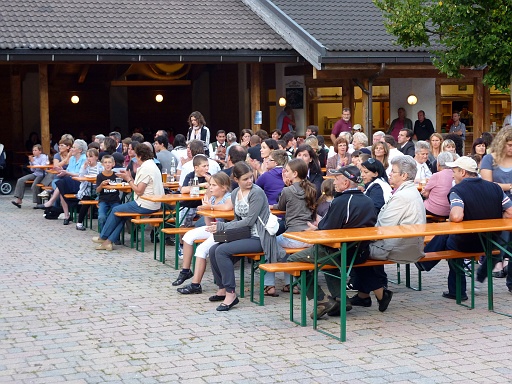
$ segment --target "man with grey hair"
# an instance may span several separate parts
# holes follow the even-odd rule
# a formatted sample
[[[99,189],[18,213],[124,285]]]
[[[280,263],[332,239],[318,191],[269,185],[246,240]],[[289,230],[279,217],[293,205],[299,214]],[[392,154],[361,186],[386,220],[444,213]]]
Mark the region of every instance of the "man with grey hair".
[[[230,147],[234,145],[239,145],[239,143],[237,143],[237,137],[235,133],[233,132],[228,132],[226,136],[226,159],[227,159],[229,152]]]
[[[426,224],[426,216],[422,198],[413,182],[417,172],[415,160],[409,156],[400,155],[391,160],[392,168],[389,182],[395,189],[392,196],[382,208],[378,216],[376,226],[391,226],[405,224]],[[377,260],[392,260],[399,263],[410,263],[416,261],[424,256],[423,249],[424,237],[416,237],[408,239],[390,239],[378,240],[370,244],[370,258]],[[350,299],[352,306],[370,307],[373,303],[369,294],[373,290],[377,298],[382,294],[382,299],[378,299],[380,312],[385,312],[393,295],[387,288],[387,277],[383,266],[366,268],[364,272],[366,284],[363,288],[358,287],[358,293]]]
[[[379,142],[383,142],[384,140],[385,133],[382,131],[378,131],[374,133],[372,138],[373,144],[375,144]]]
[[[426,183],[426,180],[432,176],[431,165],[428,158],[430,151],[430,146],[428,142],[420,140],[416,142],[415,147],[415,159],[417,167],[417,172],[415,180],[415,183]]]
[[[382,208],[379,214],[376,226],[390,226],[406,224],[422,224],[426,223],[426,215],[422,197],[414,183],[417,171],[416,161],[409,156],[402,155],[396,157],[391,161],[392,167],[389,181],[394,189],[393,195]],[[378,240],[370,245],[370,258],[378,260],[392,260],[396,262],[405,263],[415,262],[423,256],[423,237],[418,237],[407,239],[392,239]]]
[[[368,146],[368,138],[364,133],[360,132],[356,132],[353,136],[352,145],[353,143],[354,150],[359,150],[367,146]]]

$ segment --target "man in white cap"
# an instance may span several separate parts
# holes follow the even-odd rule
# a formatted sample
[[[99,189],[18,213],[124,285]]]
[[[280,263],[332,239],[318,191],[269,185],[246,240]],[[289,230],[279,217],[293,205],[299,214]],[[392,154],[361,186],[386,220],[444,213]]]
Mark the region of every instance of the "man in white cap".
[[[448,197],[450,204],[449,220],[454,223],[463,221],[502,218],[512,218],[512,203],[498,184],[487,181],[479,177],[476,161],[464,155],[453,162],[447,162],[446,166],[452,169],[456,186],[451,188]],[[425,252],[445,250],[454,250],[464,252],[484,252],[478,233],[464,235],[447,235],[435,236],[425,248]],[[443,292],[443,297],[456,300],[456,276],[458,272],[461,276],[461,300],[467,300],[465,275],[460,271],[463,264],[463,259],[448,260],[450,269],[448,277],[448,291]],[[418,269],[430,270],[435,263],[429,264],[417,263]]]

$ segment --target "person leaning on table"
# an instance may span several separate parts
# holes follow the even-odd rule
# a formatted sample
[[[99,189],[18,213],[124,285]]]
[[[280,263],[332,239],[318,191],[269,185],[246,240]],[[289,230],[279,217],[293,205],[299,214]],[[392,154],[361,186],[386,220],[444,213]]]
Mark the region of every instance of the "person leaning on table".
[[[453,169],[453,176],[456,185],[449,192],[450,209],[449,220],[456,223],[464,221],[502,218],[512,218],[512,202],[499,185],[482,179],[478,175],[476,161],[464,155],[453,162],[447,162],[446,166]],[[445,235],[435,236],[425,248],[426,252],[446,250],[452,250],[464,252],[485,252],[478,234],[465,234],[463,235]],[[449,267],[448,284],[448,291],[443,292],[442,296],[451,299],[456,299],[456,277],[457,273],[461,274],[461,300],[467,300],[465,275],[460,272],[463,265],[463,259],[448,260]],[[416,264],[420,270],[430,270],[437,262],[427,264],[421,263]]]
[[[357,188],[361,180],[360,170],[354,166],[345,166],[335,170],[329,170],[330,174],[335,176],[334,184],[336,193],[326,214],[319,223],[317,227],[310,225],[312,229],[326,230],[331,229],[374,227],[376,220],[376,216],[373,201]],[[325,297],[324,291],[318,285],[318,301],[316,311],[317,319],[327,314],[332,316],[340,314],[339,300],[340,292],[339,276],[339,269],[334,269],[325,274],[327,286],[332,296]],[[312,248],[308,248],[292,255],[288,258],[288,262],[304,262],[315,263]],[[368,242],[362,242],[359,247],[357,255],[347,254],[347,263],[351,262],[352,257],[356,257],[354,264],[359,264],[365,261],[368,253]],[[313,272],[308,272],[306,276],[308,289],[306,295],[310,301],[314,296]],[[339,257],[339,250],[323,245],[318,245],[318,258],[337,252]],[[349,299],[345,310],[350,310]],[[314,318],[314,312],[310,316]]]
[[[122,178],[132,189],[134,193],[134,200],[124,204],[119,205],[112,209],[103,227],[99,236],[91,238],[93,242],[100,243],[95,249],[112,251],[114,242],[118,241],[120,234],[123,229],[124,223],[128,218],[115,216],[115,212],[132,212],[146,214],[155,212],[160,209],[161,204],[142,199],[142,196],[164,195],[164,190],[160,171],[153,159],[153,152],[151,148],[145,145],[138,145],[135,150],[137,161],[139,167],[134,180],[130,172],[122,172],[115,175]]]

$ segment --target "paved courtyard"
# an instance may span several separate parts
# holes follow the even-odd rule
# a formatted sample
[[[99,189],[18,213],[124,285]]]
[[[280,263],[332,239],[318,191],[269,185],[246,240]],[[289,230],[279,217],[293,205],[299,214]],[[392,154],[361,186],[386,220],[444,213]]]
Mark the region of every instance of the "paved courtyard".
[[[378,312],[375,299],[372,308],[354,308],[348,315],[347,342],[341,343],[313,330],[309,319],[308,327],[300,327],[288,321],[289,299],[283,292],[278,298],[267,298],[265,307],[256,306],[245,297],[232,311],[221,313],[215,311],[216,304],[206,299],[215,292],[211,272],[207,270],[201,295],[180,295],[170,283],[178,274],[169,263],[165,265],[153,260],[151,246],[144,254],[120,245],[113,252],[97,251],[90,239],[96,232],[75,230],[74,225],[62,226],[62,220],[45,220],[40,210],[33,210],[28,188],[23,207],[19,210],[11,204],[12,195],[0,197],[0,356],[0,383],[55,383],[59,382],[88,383],[116,382],[131,383],[272,383],[276,382],[299,383],[408,383],[506,383],[512,381],[512,372],[509,359],[512,352],[512,319],[486,310],[486,297],[477,297],[476,309],[469,310],[440,297],[446,286],[447,266],[444,262],[423,277],[423,292],[415,292],[401,285],[389,284],[395,295],[386,313]],[[504,279],[495,279],[496,309],[512,313],[512,296],[506,292]],[[329,318],[319,322],[321,327],[335,331],[339,328],[339,318]],[[394,266],[388,268],[390,277],[395,275]],[[278,277],[278,290],[283,284],[282,275]],[[168,256],[175,249],[167,247]]]

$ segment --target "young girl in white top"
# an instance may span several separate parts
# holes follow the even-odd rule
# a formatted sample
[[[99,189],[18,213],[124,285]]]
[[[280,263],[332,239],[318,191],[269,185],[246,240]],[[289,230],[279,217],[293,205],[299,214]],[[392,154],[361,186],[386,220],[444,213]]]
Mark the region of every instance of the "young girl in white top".
[[[212,233],[206,231],[206,227],[212,224],[216,220],[205,216],[205,226],[195,228],[187,232],[183,237],[183,259],[182,270],[179,274],[178,278],[171,284],[174,286],[182,285],[184,281],[193,277],[192,283],[176,290],[183,294],[195,294],[202,293],[201,281],[206,268],[206,260],[210,247],[215,243]],[[208,192],[210,196],[203,199],[203,205],[198,207],[199,210],[203,209],[208,210],[224,210],[229,211],[233,209],[230,190],[231,188],[231,181],[228,175],[223,172],[220,172],[210,177]],[[192,259],[194,241],[201,239],[207,239],[197,247],[195,252],[196,260],[195,269],[193,273],[190,268]]]

